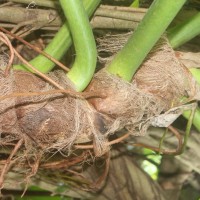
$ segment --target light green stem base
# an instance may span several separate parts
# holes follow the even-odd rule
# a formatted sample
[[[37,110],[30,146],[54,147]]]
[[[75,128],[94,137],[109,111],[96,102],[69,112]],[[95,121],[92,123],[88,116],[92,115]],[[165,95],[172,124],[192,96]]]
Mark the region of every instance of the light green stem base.
[[[200,12],[185,21],[182,23],[169,30],[167,35],[171,45],[174,48],[176,48],[180,46],[190,40],[196,36],[200,34]]]
[[[61,59],[71,45],[72,44],[72,40],[71,37],[67,23],[65,23],[60,29],[57,34],[56,34],[52,40],[45,49],[44,51],[56,59],[59,60]],[[49,60],[49,59],[42,55],[40,55],[30,61],[31,66],[32,65],[41,72],[46,73],[47,73],[52,70],[55,66],[55,63]],[[100,2],[100,0],[90,1],[92,0],[83,0],[83,2],[85,9],[87,12],[88,16],[91,16],[95,9],[96,9]],[[31,71],[24,65],[14,65],[13,68],[18,70],[22,70]]]
[[[146,56],[164,32],[177,13],[186,1],[187,0],[177,0],[179,1],[171,0],[155,0],[151,6],[143,19],[137,28],[124,47],[116,56],[113,60],[107,67],[107,71],[120,77],[125,80],[130,81],[138,68],[143,61]]]
[[[76,56],[75,61],[71,69],[67,75],[67,76],[73,83],[75,87],[76,91],[83,91],[87,86],[91,80],[93,76],[96,66],[97,57],[97,53],[95,41],[91,27],[86,13],[81,0],[60,0],[60,3],[68,22],[73,39],[74,44],[76,52]]]

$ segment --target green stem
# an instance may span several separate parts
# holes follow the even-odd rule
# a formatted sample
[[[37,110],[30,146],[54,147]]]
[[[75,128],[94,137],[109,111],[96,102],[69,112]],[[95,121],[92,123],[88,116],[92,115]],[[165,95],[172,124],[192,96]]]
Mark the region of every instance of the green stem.
[[[176,48],[180,46],[190,40],[196,36],[200,34],[200,12],[199,12],[196,14],[195,15],[174,27],[170,29],[169,30],[167,35],[171,45],[174,48]]]
[[[192,123],[193,123],[193,124],[198,131],[200,131],[200,108],[196,108]],[[189,111],[185,111],[183,114],[184,117],[188,120],[190,120],[191,113],[190,109]]]
[[[123,80],[131,81],[133,75],[136,71],[144,59],[151,49],[155,44],[173,19],[177,13],[186,1],[187,0],[177,0],[179,1],[171,0],[155,0],[147,12],[145,16],[139,25],[122,50],[117,54],[113,60],[107,67],[107,71],[122,78]]]
[[[160,140],[159,145],[159,154],[161,154],[162,150],[162,146],[167,133],[168,133],[168,129],[166,128]]]
[[[195,113],[193,119],[193,124],[199,132],[200,130],[200,108],[197,108],[195,111]],[[190,71],[197,82],[200,84],[200,70],[195,68],[190,68]],[[191,111],[185,111],[183,114],[184,117],[188,120],[190,119],[190,115]]]
[[[72,42],[71,36],[67,25],[66,22],[60,29],[53,39],[52,40],[45,49],[44,51],[53,57],[58,60],[60,60],[65,53],[66,53],[67,49],[71,46]],[[42,55],[38,55],[37,57],[30,61],[31,66],[32,65],[41,72],[46,73],[47,73],[53,69],[55,65],[56,64],[44,56]],[[96,9],[100,2],[100,0],[90,1],[92,0],[83,0],[83,3],[87,12],[88,16],[91,16],[95,9]],[[14,65],[14,69],[21,70],[28,70],[28,67],[25,65]]]
[[[196,113],[195,114],[196,107],[194,108],[191,109],[193,110],[190,110],[188,118],[188,122],[186,128],[184,139],[182,151],[181,153],[183,153],[186,148],[187,142],[190,135],[192,124],[194,124],[195,120],[194,122],[194,117]]]
[[[196,68],[191,68],[189,69],[196,81],[200,84],[200,70]]]
[[[85,89],[89,83],[92,78],[93,75],[96,67],[97,53],[95,41],[91,27],[86,13],[81,0],[60,0],[60,3],[66,17],[67,18],[71,33],[72,33],[73,40],[76,52],[76,58],[74,63],[71,69],[67,75],[67,76],[74,84],[76,91],[81,91]]]

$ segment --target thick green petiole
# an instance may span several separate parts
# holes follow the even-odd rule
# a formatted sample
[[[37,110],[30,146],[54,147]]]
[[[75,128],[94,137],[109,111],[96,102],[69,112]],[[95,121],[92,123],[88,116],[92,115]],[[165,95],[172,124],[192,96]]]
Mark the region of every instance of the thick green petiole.
[[[200,12],[199,12],[190,18],[186,20],[180,24],[168,30],[168,34],[167,35],[171,45],[174,48],[176,48],[180,46],[190,40],[196,36],[200,34]]]
[[[81,91],[85,89],[89,83],[92,78],[93,75],[96,67],[97,53],[95,41],[91,27],[86,13],[81,0],[60,0],[60,3],[68,22],[72,36],[76,52],[76,56],[75,61],[71,69],[67,75],[67,76],[73,83],[75,87],[76,91]]]
[[[45,49],[44,51],[53,57],[58,60],[60,60],[72,43],[71,35],[70,34],[67,24],[65,23],[60,29],[53,39],[52,40]],[[31,66],[32,65],[40,71],[40,72],[47,73],[52,70],[55,65],[54,62],[53,62],[44,56],[42,55],[38,55],[37,57],[30,61]],[[88,16],[91,16],[95,9],[96,9],[100,2],[100,0],[90,1],[92,0],[83,0],[83,2],[85,9],[87,12]],[[14,65],[14,69],[23,70],[28,70],[25,65]]]
[[[164,32],[177,13],[186,1],[187,0],[177,0],[179,1],[171,0],[155,0],[151,6],[143,19],[139,25],[122,50],[117,54],[113,60],[107,67],[107,71],[120,77],[125,80],[130,81],[138,68],[143,61],[146,56],[160,37]]]

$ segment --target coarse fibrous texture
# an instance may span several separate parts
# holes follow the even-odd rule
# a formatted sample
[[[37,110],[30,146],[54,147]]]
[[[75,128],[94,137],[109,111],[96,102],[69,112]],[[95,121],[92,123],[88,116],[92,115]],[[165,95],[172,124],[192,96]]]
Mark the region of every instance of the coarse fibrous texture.
[[[162,100],[166,105],[165,110],[175,106],[181,102],[181,98],[194,97],[198,91],[198,89],[194,79],[192,75],[184,65],[180,62],[175,53],[168,42],[167,38],[164,35],[157,43],[151,51],[139,69],[134,76],[133,81],[136,82],[138,87],[143,90],[147,92],[152,94]],[[114,54],[121,49],[125,42],[127,41],[131,34],[129,33],[124,34],[111,35],[109,34],[101,38],[97,38],[98,46],[98,51],[100,55],[106,53],[108,57],[104,56],[99,56],[100,62],[108,63],[112,61]]]
[[[134,77],[134,81],[135,80],[139,88],[147,92],[149,92],[160,99],[165,105],[165,110],[173,107],[178,106],[185,102],[181,101],[185,98],[190,98],[190,100],[194,97],[196,92],[197,86],[194,79],[188,69],[177,59],[175,54],[173,50],[170,46],[166,38],[162,38],[155,46],[151,52],[148,55],[145,61]]]
[[[92,106],[85,100],[79,98],[61,94],[53,95],[40,95],[29,97],[18,97],[5,99],[1,101],[1,125],[0,129],[4,139],[0,141],[5,144],[21,138],[24,138],[26,144],[27,152],[37,151],[37,148],[42,148],[43,153],[57,150],[70,153],[71,148],[74,143],[81,143],[93,141],[95,153],[99,156],[105,153],[109,148],[107,142],[108,136],[124,128],[124,127],[131,131],[133,135],[144,135],[150,123],[149,119],[153,116],[158,114],[162,111],[162,107],[154,96],[139,90],[136,85],[128,83],[110,74],[103,70],[95,75],[94,82],[97,81],[97,85],[92,90],[93,84],[91,84],[90,91],[95,90],[101,93],[101,89],[104,88],[102,92],[107,97],[99,100],[104,102],[101,109]],[[13,93],[43,92],[48,91],[54,88],[40,78],[28,72],[18,71],[13,71],[8,78],[1,72],[1,88],[3,92],[3,96],[9,95]],[[65,88],[71,88],[70,83],[65,77],[65,74],[59,71],[49,74],[49,76]],[[107,105],[109,107],[103,107]]]
[[[163,111],[163,107],[162,102],[151,94],[141,90],[138,88],[135,82],[129,83],[116,76],[109,73],[105,70],[102,70],[97,73],[94,78],[92,82],[88,88],[89,91],[98,91],[106,96],[106,98],[94,98],[89,100],[90,102],[95,108],[99,112],[104,114],[108,116],[114,120],[114,123],[109,127],[110,129],[107,133],[112,133],[123,128],[127,128],[134,135],[140,136],[145,134],[146,130],[150,123],[149,119],[153,116],[157,115]]]
[[[123,123],[122,127],[132,127],[131,129],[132,133],[137,132],[139,136],[144,134],[151,123],[152,118],[174,107],[183,105],[183,104],[195,99],[199,90],[195,81],[188,69],[182,65],[176,57],[174,52],[168,43],[166,38],[162,38],[155,46],[133,78],[132,83],[130,84],[116,77],[105,73],[101,75],[102,72],[96,74],[90,90],[105,92],[107,98],[103,99],[98,98],[90,100],[91,102],[98,111],[116,118],[121,123]],[[109,53],[109,44],[104,50]],[[114,48],[112,44],[110,54]],[[106,81],[112,78],[112,81]],[[101,51],[103,51],[102,46],[101,44]],[[147,127],[144,129],[141,127]]]
[[[96,143],[97,147],[101,141],[106,140],[103,134],[101,124],[104,118],[101,114],[96,112],[88,103],[86,100],[61,94],[53,95],[42,95],[23,97],[8,98],[1,101],[1,112],[0,119],[1,123],[0,127],[0,131],[4,139],[0,142],[5,144],[12,141],[20,138],[24,138],[27,144],[27,151],[31,150],[31,148],[36,148],[41,147],[45,153],[54,150],[66,150],[70,151],[72,144],[77,143],[81,143],[91,141],[97,139]],[[40,78],[28,72],[18,71],[12,72],[9,77],[4,77],[2,70],[1,72],[0,85],[3,96],[9,95],[13,93],[21,93],[42,92],[51,90],[54,88]],[[65,74],[59,71],[55,71],[54,73],[50,73],[49,76],[65,88],[71,88],[70,83],[66,78]],[[97,154],[101,154],[104,152],[97,152]]]
[[[51,95],[41,95],[30,97],[20,97],[5,99],[0,102],[0,116],[1,124],[0,129],[4,139],[0,142],[6,142],[17,139],[22,137],[31,143],[48,151],[55,149],[61,150],[65,149],[70,150],[73,144],[93,141],[96,155],[101,155],[109,149],[107,145],[107,136],[126,127],[134,135],[144,135],[147,129],[151,124],[152,118],[173,107],[183,104],[182,99],[186,97],[191,100],[195,95],[196,89],[196,85],[191,75],[187,69],[179,63],[175,56],[173,51],[164,39],[164,42],[157,44],[136,74],[131,84],[113,75],[109,74],[106,70],[102,70],[97,73],[87,90],[103,93],[106,98],[90,98],[89,101],[63,94]],[[15,93],[39,92],[52,90],[54,88],[43,80],[28,72],[16,71],[12,72],[8,77],[4,77],[3,71],[1,71],[0,85],[3,96]],[[72,89],[69,82],[63,73],[56,71],[48,75],[63,87]],[[29,144],[28,148],[32,147]]]
[[[11,71],[9,76],[5,77],[3,69],[0,72],[0,89],[1,93],[0,110],[0,130],[1,138],[0,145],[12,147],[23,138],[23,143],[11,163],[18,162],[13,169],[24,172],[24,177],[34,175],[37,171],[40,163],[53,169],[59,166],[55,165],[48,165],[48,161],[49,153],[53,154],[60,153],[66,156],[60,156],[59,159],[67,159],[73,166],[74,144],[81,143],[93,142],[95,156],[101,156],[109,151],[108,137],[112,134],[123,129],[127,129],[132,135],[139,136],[143,136],[152,124],[154,118],[174,107],[182,105],[192,100],[197,96],[198,88],[190,73],[177,59],[172,49],[165,39],[156,45],[140,68],[137,72],[131,83],[125,81],[120,78],[107,72],[105,68],[96,73],[92,81],[86,91],[94,92],[100,96],[91,97],[87,100],[73,95],[61,93],[42,95],[39,93],[53,90],[55,88],[42,79],[29,72],[19,71]],[[65,73],[61,71],[55,71],[47,74],[63,88],[73,90],[71,83],[66,77]],[[20,96],[20,94],[29,94],[34,92],[39,94],[34,96]],[[0,169],[2,167],[5,160],[1,160]],[[80,160],[84,163],[84,155]],[[60,163],[61,167],[66,165]]]

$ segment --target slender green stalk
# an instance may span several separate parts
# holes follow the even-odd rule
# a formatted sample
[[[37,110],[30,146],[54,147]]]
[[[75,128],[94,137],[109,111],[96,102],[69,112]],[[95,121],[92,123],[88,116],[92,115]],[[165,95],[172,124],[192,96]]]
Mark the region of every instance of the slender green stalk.
[[[74,84],[76,91],[81,91],[85,89],[90,81],[91,81],[93,75],[96,67],[97,53],[95,41],[91,27],[86,13],[81,0],[60,0],[60,3],[68,22],[72,36],[76,52],[76,56],[75,61],[71,69],[67,75],[67,76]]]
[[[45,49],[44,51],[53,57],[58,60],[60,60],[72,43],[71,37],[67,26],[65,23],[60,29],[59,31]],[[35,58],[28,62],[41,72],[43,73],[47,73],[52,70],[55,65],[56,64],[44,56],[40,54]],[[14,69],[19,70],[26,70],[31,71],[25,66],[27,65],[13,65]]]
[[[44,51],[56,59],[59,60],[61,59],[71,45],[72,43],[72,41],[70,33],[68,27],[69,26],[65,23],[60,29],[53,39],[52,40],[45,49]],[[47,73],[52,70],[55,65],[53,62],[44,56],[42,55],[38,55],[37,57],[30,61],[31,66],[32,65],[41,72],[46,73]],[[89,17],[90,16],[91,16],[95,9],[96,9],[100,2],[100,0],[90,1],[92,0],[83,0],[83,3]],[[14,69],[23,70],[28,70],[28,68],[24,65],[16,65],[15,64]]]
[[[195,109],[196,111],[196,107],[194,108],[188,113],[186,114],[189,114],[188,118],[188,122],[186,128],[184,139],[183,146],[181,153],[183,153],[186,148],[187,142],[190,135],[192,124],[194,124],[195,120],[194,122],[194,117],[196,114]],[[200,129],[200,125],[198,125],[199,127]]]
[[[162,146],[167,133],[168,133],[168,128],[166,128],[160,140],[159,145],[159,152],[157,153],[161,154],[162,152]]]
[[[200,130],[200,108],[197,108],[195,111],[195,113],[193,117],[193,124],[199,132]],[[200,70],[195,68],[191,68],[190,71],[193,75],[193,76],[200,85]],[[189,120],[190,119],[190,115],[191,111],[185,111],[183,114],[184,117]]]
[[[116,56],[113,60],[107,67],[107,71],[118,76],[127,81],[131,81],[133,75],[143,61],[146,56],[157,41],[164,32],[177,13],[186,1],[187,0],[177,0],[179,1],[171,0],[155,0],[147,12],[145,16],[137,28],[124,47]]]
[[[196,109],[192,122],[193,124],[200,133],[200,108],[196,108]],[[190,120],[191,113],[190,109],[189,111],[185,111],[183,114],[183,115],[186,119]]]
[[[180,46],[190,40],[196,36],[200,34],[200,12],[199,12],[190,18],[186,20],[180,24],[168,30],[168,34],[167,35],[171,45],[174,48],[176,48]]]

